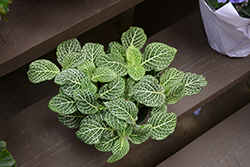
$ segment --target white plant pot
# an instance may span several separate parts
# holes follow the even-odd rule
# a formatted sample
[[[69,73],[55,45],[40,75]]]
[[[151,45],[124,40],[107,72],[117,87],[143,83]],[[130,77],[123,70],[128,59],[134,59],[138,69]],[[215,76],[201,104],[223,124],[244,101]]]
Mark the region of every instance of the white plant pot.
[[[235,9],[231,3],[228,3],[219,9],[214,12],[209,5],[203,0],[199,0],[201,14],[205,29],[209,44],[213,49],[221,53],[230,57],[247,57],[250,53],[250,19],[246,18],[242,18]]]

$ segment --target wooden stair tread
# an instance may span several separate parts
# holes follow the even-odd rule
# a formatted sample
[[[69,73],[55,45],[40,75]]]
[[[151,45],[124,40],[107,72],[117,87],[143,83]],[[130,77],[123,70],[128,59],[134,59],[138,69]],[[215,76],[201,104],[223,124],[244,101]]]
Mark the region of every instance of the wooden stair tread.
[[[111,18],[136,5],[144,0],[107,0],[103,1],[99,0],[83,1],[78,0],[74,1],[59,1],[55,0],[47,1],[28,1],[16,0],[11,4],[9,6],[10,10],[6,15],[8,22],[4,21],[1,21],[0,28],[0,77],[24,65],[54,49],[62,42],[70,38],[76,37]]]

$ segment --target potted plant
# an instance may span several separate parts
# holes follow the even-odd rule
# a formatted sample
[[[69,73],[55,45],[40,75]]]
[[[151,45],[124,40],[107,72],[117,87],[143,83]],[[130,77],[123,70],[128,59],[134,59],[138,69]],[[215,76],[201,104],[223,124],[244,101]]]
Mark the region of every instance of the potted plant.
[[[16,166],[16,162],[13,158],[11,154],[7,149],[6,151],[6,142],[4,141],[0,141],[0,166],[3,167],[14,167]]]
[[[142,28],[136,27],[132,27],[121,35],[121,44],[118,42],[110,42],[107,53],[104,50],[104,46],[97,43],[87,43],[82,47],[76,38],[67,40],[59,45],[56,53],[58,62],[62,66],[62,70],[49,60],[37,60],[31,63],[27,73],[29,80],[33,83],[39,83],[43,81],[53,79],[56,84],[60,85],[59,93],[49,101],[49,108],[58,114],[59,121],[70,128],[79,128],[75,135],[87,144],[94,145],[97,150],[105,152],[112,151],[113,155],[106,161],[110,163],[118,160],[125,156],[129,150],[129,141],[135,144],[140,144],[146,141],[150,137],[156,140],[162,140],[169,136],[174,130],[176,125],[177,117],[175,113],[167,113],[167,104],[174,104],[186,95],[194,95],[201,91],[207,82],[204,76],[195,74],[189,72],[185,73],[174,68],[168,68],[171,63],[174,59],[177,50],[163,43],[155,42],[148,44],[142,55],[141,51],[146,41],[147,37]],[[150,115],[146,123],[142,124],[142,120],[149,111]]]
[[[247,57],[250,53],[250,41],[249,37],[250,27],[250,8],[248,0],[199,0],[201,14],[209,44],[215,50],[221,53],[230,57]]]

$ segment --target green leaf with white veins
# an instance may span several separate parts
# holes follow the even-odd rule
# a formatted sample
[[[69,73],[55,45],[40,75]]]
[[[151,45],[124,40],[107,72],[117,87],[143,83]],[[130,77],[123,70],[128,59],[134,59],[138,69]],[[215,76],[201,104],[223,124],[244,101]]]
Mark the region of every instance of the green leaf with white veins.
[[[60,70],[55,64],[48,60],[43,59],[41,60],[37,60],[33,62],[29,65],[29,69],[27,73],[29,81],[33,83],[40,83],[40,82],[53,79],[60,71]]]
[[[124,47],[126,49],[130,47],[132,45],[139,49],[141,49],[144,45],[147,39],[147,37],[143,29],[138,27],[130,27],[130,29],[123,33],[121,37],[121,40],[122,44]]]
[[[96,57],[95,63],[98,67],[102,66],[107,67],[114,71],[119,76],[123,76],[127,75],[127,70],[126,65],[124,61],[124,59],[123,57],[119,55],[115,55],[111,53],[112,54],[101,54]]]
[[[51,110],[60,114],[71,114],[78,110],[77,109],[75,101],[69,97],[64,94],[59,94],[55,96],[50,100],[48,105]]]
[[[109,68],[105,67],[98,67],[94,72],[91,79],[92,79],[93,82],[109,82],[113,80],[117,77],[117,75],[114,71]]]
[[[166,98],[164,94],[165,89],[159,85],[157,80],[152,76],[147,75],[136,84],[133,87],[131,91],[133,95],[133,98],[137,99],[135,100],[149,107],[156,107],[160,106],[165,102],[165,98]]]
[[[163,43],[155,42],[154,42],[147,45],[143,54],[143,59],[141,65],[148,71],[154,70],[156,71],[160,71],[166,69],[171,63],[174,59],[175,55],[177,51],[176,49],[167,45]]]
[[[131,64],[128,64],[127,66],[127,70],[130,77],[134,79],[136,81],[140,80],[141,79],[145,76],[146,71],[144,67],[140,66],[135,66]]]
[[[132,45],[127,49],[126,54],[126,58],[129,63],[134,65],[135,66],[140,64],[142,60],[142,55],[139,49],[136,48]]]
[[[73,68],[81,64],[85,61],[85,58],[83,54],[76,52],[72,52],[68,54],[64,57],[64,58],[61,64],[63,68],[62,70],[68,69],[69,68]]]
[[[94,145],[95,147],[98,151],[107,152],[112,151],[113,146],[116,141],[118,140],[119,136],[113,136],[109,138],[101,138],[100,142]]]
[[[125,57],[126,55],[126,50],[120,43],[116,42],[112,42],[108,45],[110,45],[110,53],[116,56],[120,56]]]
[[[121,130],[125,129],[127,125],[126,121],[120,119],[113,115],[109,112],[106,112],[104,118],[104,119],[110,127],[111,127],[116,130]]]
[[[158,107],[155,107],[151,109],[150,113],[151,117],[152,115],[160,113],[160,112],[167,113],[167,105],[164,104]]]
[[[81,122],[84,117],[85,119],[85,115],[84,115],[78,111],[75,112],[71,114],[67,114],[65,115],[59,114],[58,116],[58,120],[62,123],[69,128],[74,129],[78,128],[79,127]]]
[[[112,149],[112,151],[113,155],[109,157],[110,158],[106,161],[109,163],[111,163],[119,160],[125,156],[128,152],[130,147],[129,142],[128,143],[127,139],[123,138],[119,138],[115,143]]]
[[[207,85],[207,82],[205,77],[201,75],[196,75],[198,74],[188,72],[187,74],[186,72],[183,80],[182,82],[185,84],[185,95],[194,95],[200,92],[203,88],[203,87]]]
[[[132,102],[131,101],[127,101],[124,99],[117,99],[117,100],[106,102],[104,102],[104,104],[108,110],[112,114],[118,118],[124,120],[128,123],[131,124],[135,124],[135,122],[138,118],[137,119],[138,110],[137,106]]]
[[[185,95],[185,87],[183,83],[181,82],[177,84],[176,85],[176,86],[171,87],[166,94],[166,98],[165,103],[168,104],[175,104],[178,100],[182,99]]]
[[[152,125],[151,138],[157,140],[162,140],[169,136],[169,135],[173,133],[176,126],[177,120],[177,115],[173,113],[166,113],[160,112],[162,113],[155,114],[150,117],[147,122],[147,124],[151,124]]]
[[[97,98],[94,93],[81,89],[79,89],[74,92],[74,100],[76,100],[76,104],[79,111],[84,114],[93,114],[99,111],[98,107],[99,105],[97,102]]]
[[[61,85],[73,83],[74,84],[81,85],[81,81],[85,76],[86,75],[82,72],[76,69],[66,69],[68,70],[64,70],[59,73],[55,78],[55,80],[54,80],[56,84]]]
[[[107,128],[103,122],[100,122],[93,119],[88,119],[84,118],[81,123],[80,128],[76,133],[76,136],[87,144],[91,144],[90,145],[98,143],[103,134],[104,133],[110,130],[108,127]]]
[[[174,86],[183,80],[184,76],[184,72],[180,71],[175,68],[170,68],[168,69],[164,72],[160,78],[160,85],[166,88],[166,89]]]
[[[131,134],[133,130],[133,125],[130,125],[130,123],[127,127],[121,130],[118,130],[117,132],[119,136],[124,137],[129,137]]]
[[[94,63],[90,61],[85,61],[85,62],[78,66],[77,65],[77,69],[81,71],[89,78],[91,78],[92,74],[96,69],[96,67]]]
[[[81,89],[83,89],[93,93],[96,93],[97,92],[97,88],[96,85],[95,85],[91,82],[90,78],[85,77],[85,79],[84,77],[82,81],[81,82],[81,87],[82,85]]]
[[[150,137],[152,129],[152,125],[150,124],[145,124],[147,125],[143,125],[139,127],[133,127],[133,131],[129,137],[132,143],[136,144],[140,144],[144,142]]]
[[[104,50],[104,46],[100,44],[96,43],[87,43],[82,47],[81,52],[81,53],[85,55],[87,61],[89,61],[94,62],[96,57],[100,54],[105,54]]]
[[[77,39],[75,38],[71,39],[70,39],[66,41],[65,41],[58,45],[56,55],[57,55],[57,59],[60,64],[62,65],[64,63],[62,63],[64,59],[64,57],[68,55],[69,53],[76,52],[80,53],[81,49],[81,45]]]
[[[124,93],[125,89],[125,80],[123,78],[119,77],[118,77],[109,83],[102,86],[99,90],[99,96],[101,99],[112,100],[119,98]]]

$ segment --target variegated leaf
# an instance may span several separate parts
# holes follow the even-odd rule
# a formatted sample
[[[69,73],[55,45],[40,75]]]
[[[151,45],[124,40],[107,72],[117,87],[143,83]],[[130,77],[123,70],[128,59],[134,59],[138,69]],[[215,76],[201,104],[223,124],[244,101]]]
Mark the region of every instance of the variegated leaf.
[[[185,84],[185,95],[194,95],[200,92],[203,88],[204,87],[207,85],[207,82],[205,77],[201,75],[196,75],[198,74],[188,72],[187,74],[186,72],[183,80],[182,82]]]
[[[96,69],[96,67],[94,63],[90,61],[85,61],[85,62],[81,64],[78,66],[77,65],[77,69],[81,71],[89,78],[91,78],[92,74]]]
[[[99,105],[97,102],[97,98],[94,93],[81,89],[79,89],[74,92],[74,100],[76,100],[77,107],[80,112],[84,114],[93,114],[99,111],[98,107]]]
[[[174,86],[183,80],[184,76],[184,72],[180,71],[175,68],[170,68],[168,69],[164,72],[160,78],[160,85],[166,88],[167,89]]]
[[[133,125],[130,125],[130,123],[127,127],[121,130],[117,130],[118,135],[122,137],[129,137],[131,134],[133,130]]]
[[[60,90],[66,95],[72,98],[73,98],[73,93],[77,90],[81,88],[81,85],[73,83],[67,83],[69,84],[65,84],[61,86],[60,85]]]
[[[85,76],[86,75],[82,72],[76,69],[67,69],[62,71],[56,76],[54,82],[55,80],[55,83],[59,85],[70,84],[72,83],[77,85],[81,85],[81,82],[82,80]]]
[[[138,118],[137,119],[138,110],[137,106],[132,102],[131,101],[127,101],[124,99],[117,99],[117,100],[106,102],[104,102],[104,103],[106,107],[111,113],[112,114],[118,118],[126,121],[127,123],[131,124],[135,124],[135,122]]]
[[[109,82],[113,80],[117,77],[117,75],[114,71],[107,67],[99,67],[94,71],[94,75],[93,73],[91,80],[92,79],[93,82]]]
[[[177,84],[176,85],[176,86],[171,87],[166,94],[166,101],[165,99],[166,104],[175,104],[178,100],[182,99],[185,95],[185,87],[183,83],[181,82]]]
[[[112,55],[124,57],[126,56],[126,50],[120,43],[116,42],[112,42],[109,44],[110,50],[110,52]]]
[[[65,70],[69,68],[73,68],[81,64],[85,61],[85,58],[83,54],[76,52],[72,52],[68,54],[64,57],[64,58],[61,64],[63,68],[61,69],[64,70]]]
[[[143,54],[143,59],[141,65],[148,71],[154,70],[156,71],[160,71],[166,69],[171,63],[174,59],[175,55],[177,51],[176,49],[167,45],[163,43],[154,42],[152,43],[147,45]]]
[[[121,130],[125,129],[127,125],[126,121],[120,119],[116,117],[109,112],[106,112],[105,115],[104,119],[110,127],[116,130]]]
[[[57,94],[56,96],[52,97],[52,99],[50,100],[48,105],[51,110],[58,113],[63,115],[66,114],[71,114],[78,110],[77,109],[75,101],[69,97],[64,94]]]
[[[115,143],[112,149],[113,156],[112,154],[107,161],[109,163],[111,163],[119,160],[125,156],[128,152],[130,147],[129,142],[128,143],[127,139],[123,138],[119,138]]]
[[[104,50],[104,46],[100,44],[96,43],[87,43],[82,47],[81,52],[81,53],[85,55],[87,61],[89,61],[94,62],[95,58],[100,54],[104,54],[105,53]]]
[[[151,116],[155,114],[162,113],[160,112],[167,113],[167,105],[164,104],[162,105],[161,106],[152,108],[150,112],[150,116]]]
[[[119,77],[118,77],[112,81],[108,84],[103,85],[100,89],[99,92],[99,96],[101,99],[112,100],[119,98],[124,93],[125,89],[125,80],[123,78]]]
[[[81,46],[79,42],[76,38],[72,38],[74,39],[70,39],[65,41],[58,45],[56,55],[57,55],[57,59],[60,64],[62,65],[62,63],[64,59],[64,57],[70,53],[74,52],[78,52],[78,54],[81,50]]]
[[[141,63],[142,59],[142,55],[139,49],[132,45],[126,50],[126,58],[129,63],[135,66],[139,65]]]
[[[29,70],[27,72],[28,78],[30,82],[35,83],[40,83],[40,82],[53,79],[60,71],[60,70],[55,64],[48,60],[42,59],[41,60],[37,60],[33,62],[29,65]]]
[[[134,79],[136,81],[140,80],[141,79],[145,76],[145,72],[146,72],[145,68],[141,66],[135,66],[131,64],[128,64],[127,66],[127,70],[130,77]]]
[[[136,83],[135,80],[131,79],[133,78],[129,78],[126,80],[125,93],[125,98],[128,99],[132,97],[132,93],[131,92],[132,88],[135,84]]]
[[[130,27],[130,29],[123,33],[121,39],[122,44],[124,47],[126,49],[130,47],[132,45],[139,49],[141,49],[144,45],[147,39],[147,38],[146,34],[145,34],[143,29],[138,27]]]
[[[150,137],[152,129],[152,125],[150,124],[145,124],[147,125],[143,125],[139,127],[135,127],[134,126],[133,131],[130,136],[131,137],[129,137],[132,143],[136,144],[140,144],[144,142]]]
[[[102,66],[107,67],[114,71],[119,76],[125,76],[127,74],[127,70],[126,65],[124,61],[124,58],[122,56],[113,54],[101,54],[96,58],[95,62],[98,67]]]
[[[118,140],[119,136],[113,136],[109,138],[101,138],[100,142],[94,145],[95,147],[98,151],[107,152],[112,151],[112,149],[114,145],[114,143]]]
[[[84,117],[85,119],[85,115],[84,115],[78,111],[75,112],[71,114],[67,114],[65,115],[59,114],[58,116],[58,120],[62,123],[69,128],[74,129],[78,128],[79,127],[81,122]]]
[[[106,125],[102,122],[100,122],[93,119],[88,119],[84,118],[81,123],[80,128],[76,133],[76,136],[87,144],[91,144],[90,145],[98,143],[103,134],[104,133],[110,130],[105,126]]]
[[[165,101],[164,88],[159,85],[157,80],[153,77],[148,75],[149,76],[146,76],[142,79],[136,84],[133,87],[131,92],[132,92],[134,98],[139,102],[149,107],[157,107],[162,105]]]
[[[96,93],[97,91],[97,86],[92,83],[90,79],[91,78],[86,77],[82,79],[84,80],[81,81],[81,89],[83,89],[93,93]]]
[[[169,136],[169,135],[173,133],[176,126],[177,120],[177,115],[174,113],[168,113],[160,112],[162,113],[155,114],[150,117],[147,122],[147,124],[151,124],[152,125],[151,138],[157,140],[162,140]]]

